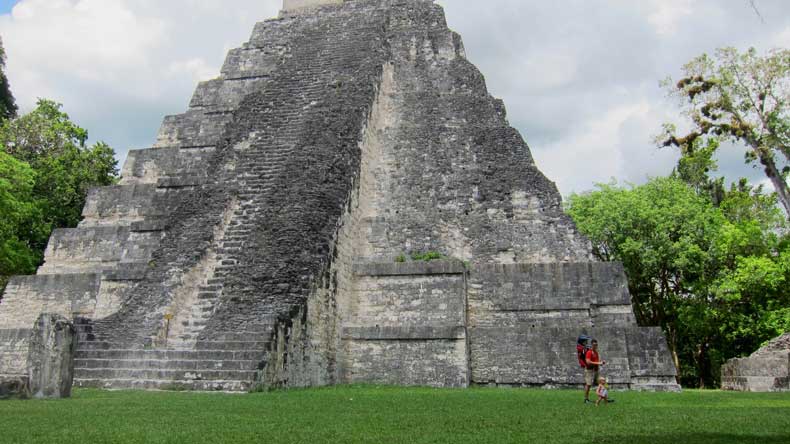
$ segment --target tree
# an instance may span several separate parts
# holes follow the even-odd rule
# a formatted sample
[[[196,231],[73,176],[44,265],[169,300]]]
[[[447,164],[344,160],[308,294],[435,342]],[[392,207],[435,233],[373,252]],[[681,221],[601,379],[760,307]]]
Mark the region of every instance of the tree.
[[[2,39],[0,39],[0,120],[6,120],[15,117],[18,109],[13,96],[10,90],[9,82],[5,73],[5,68],[6,58],[5,51],[2,45]]]
[[[9,154],[20,160],[28,163],[37,174],[33,194],[38,200],[47,222],[55,228],[75,226],[80,221],[82,208],[89,188],[114,184],[117,178],[117,165],[112,148],[102,142],[87,147],[88,132],[71,121],[68,115],[61,110],[62,105],[48,100],[39,100],[36,109],[21,117],[5,122],[0,129],[0,142]]]
[[[789,327],[790,287],[790,248],[774,229],[765,228],[785,221],[772,198],[742,182],[724,191],[720,205],[714,205],[706,194],[683,182],[677,174],[673,177],[651,179],[647,184],[636,187],[621,187],[616,184],[597,185],[597,191],[569,197],[568,211],[582,233],[591,239],[596,257],[606,261],[617,260],[625,265],[635,313],[640,325],[660,325],[666,334],[671,352],[684,384],[703,387],[715,384],[723,359],[750,353],[762,342],[779,334]],[[705,165],[705,160],[696,159],[699,165]]]
[[[683,67],[684,77],[675,84],[669,79],[663,83],[671,94],[679,98],[692,127],[691,131],[685,136],[678,136],[676,126],[669,124],[665,125],[664,132],[657,141],[664,146],[678,146],[684,155],[692,155],[697,148],[708,146],[711,140],[718,146],[718,141],[730,141],[743,144],[747,149],[746,163],[759,162],[771,182],[786,213],[790,218],[790,189],[787,182],[790,156],[790,50],[772,50],[765,56],[759,56],[753,48],[741,54],[735,48],[725,48],[717,51],[715,59],[705,55],[696,58]]]
[[[2,122],[0,126],[0,163],[0,208],[3,216],[0,227],[0,282],[12,274],[32,273],[40,263],[52,229],[77,226],[88,191],[92,187],[114,184],[117,178],[117,163],[112,149],[103,141],[87,147],[88,132],[69,120],[69,116],[61,110],[60,104],[47,100],[39,100],[37,108],[26,115]]]
[[[33,189],[35,182],[35,175],[32,169],[25,162],[21,162],[4,152],[0,146],[0,213],[2,217],[0,221],[0,292],[4,288],[8,277],[15,274],[28,274],[35,271],[35,267],[40,261],[40,254],[33,250],[26,240],[31,234],[28,230],[43,226],[40,222],[40,215],[33,196]]]

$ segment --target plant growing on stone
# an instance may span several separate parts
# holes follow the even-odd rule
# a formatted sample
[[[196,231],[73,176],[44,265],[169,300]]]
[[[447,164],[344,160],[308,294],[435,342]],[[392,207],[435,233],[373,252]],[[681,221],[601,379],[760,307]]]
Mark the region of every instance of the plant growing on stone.
[[[426,252],[412,252],[410,256],[413,261],[423,261],[428,262],[434,260],[441,260],[446,258],[446,256],[438,252],[434,251],[430,251]]]

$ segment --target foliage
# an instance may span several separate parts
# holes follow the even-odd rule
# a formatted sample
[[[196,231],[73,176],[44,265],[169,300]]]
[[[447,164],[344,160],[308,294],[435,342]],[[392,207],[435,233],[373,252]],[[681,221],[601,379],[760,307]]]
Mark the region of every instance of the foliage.
[[[718,142],[724,140],[743,144],[747,147],[746,163],[759,162],[776,190],[779,201],[790,218],[790,192],[787,181],[790,170],[787,165],[790,160],[790,65],[790,49],[776,49],[761,57],[754,48],[740,54],[735,48],[718,49],[715,57],[703,55],[696,58],[683,67],[684,77],[676,83],[669,79],[663,83],[671,94],[680,99],[684,112],[693,128],[686,136],[678,136],[676,126],[669,124],[665,125],[664,132],[658,139],[660,144],[666,146],[677,146],[685,156],[693,156],[696,149],[714,146],[718,148]]]
[[[6,188],[7,203],[3,208],[4,223],[10,227],[0,233],[0,242],[9,247],[1,252],[0,263],[8,264],[0,270],[0,275],[7,277],[12,274],[23,274],[32,272],[40,261],[52,228],[75,227],[81,219],[81,213],[89,187],[115,184],[117,169],[113,151],[107,144],[100,142],[88,147],[86,143],[88,136],[87,131],[70,121],[68,115],[61,111],[61,105],[48,100],[39,100],[37,108],[28,114],[0,123],[0,145],[3,151],[0,161],[4,162],[3,173],[9,184]]]
[[[0,38],[0,120],[6,120],[15,117],[18,109],[11,91],[8,79],[5,73],[6,56],[5,51],[2,45],[2,41]]]
[[[200,393],[139,392],[76,390],[72,399],[57,401],[7,401],[0,404],[0,422],[5,443],[41,442],[76,443],[275,443],[530,443],[553,444],[577,443],[587,435],[592,443],[662,444],[693,443],[720,444],[750,443],[775,444],[788,442],[787,418],[790,413],[790,399],[784,394],[768,394],[686,391],[680,394],[627,392],[614,394],[618,403],[604,407],[584,406],[581,391],[477,388],[465,390],[419,388],[356,387],[331,387],[322,389],[282,391],[244,395]]]
[[[422,261],[429,262],[433,260],[440,260],[448,258],[441,253],[434,251],[429,251],[427,252],[413,252],[409,255],[413,261]]]
[[[404,254],[398,255],[395,259],[395,263],[404,263],[408,260],[429,262],[433,260],[441,260],[449,258],[441,253],[433,251],[429,251],[427,252],[411,252],[408,257]]]
[[[32,273],[40,259],[39,253],[33,250],[25,240],[32,234],[26,231],[40,226],[40,213],[33,196],[33,189],[35,182],[35,174],[28,164],[19,161],[4,152],[0,146],[0,213],[2,217],[0,221],[0,291],[5,286],[7,277],[13,274],[23,274]]]
[[[666,333],[673,356],[686,385],[703,386],[716,382],[722,360],[752,352],[763,342],[785,331],[790,300],[790,267],[786,266],[790,250],[786,240],[780,236],[784,221],[773,199],[743,181],[722,192],[720,204],[715,206],[706,192],[684,182],[676,175],[672,177],[651,179],[645,186],[621,187],[614,183],[598,186],[597,191],[570,197],[568,211],[581,231],[592,240],[595,255],[601,259],[622,261],[626,269],[636,316],[641,325],[660,325]],[[703,176],[699,183],[707,182]]]

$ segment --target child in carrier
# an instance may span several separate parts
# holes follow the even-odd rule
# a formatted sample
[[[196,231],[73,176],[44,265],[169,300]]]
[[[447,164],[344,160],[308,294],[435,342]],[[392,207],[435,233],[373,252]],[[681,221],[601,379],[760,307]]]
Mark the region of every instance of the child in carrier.
[[[608,387],[606,383],[606,377],[599,377],[599,384],[597,388],[596,393],[598,398],[596,402],[597,407],[603,400],[604,404],[609,404],[608,393]]]

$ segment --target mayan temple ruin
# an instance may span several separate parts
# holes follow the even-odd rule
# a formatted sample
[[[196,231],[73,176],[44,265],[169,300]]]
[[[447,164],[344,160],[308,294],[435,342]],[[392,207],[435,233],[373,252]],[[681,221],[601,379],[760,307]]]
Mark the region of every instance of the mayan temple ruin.
[[[442,8],[429,0],[286,0],[280,16],[257,24],[248,43],[229,52],[219,77],[199,84],[185,113],[165,117],[154,147],[129,152],[119,185],[91,190],[78,228],[54,231],[37,275],[12,278],[0,305],[0,378],[25,377],[31,332],[41,313],[67,317],[76,325],[75,387],[247,391],[257,386],[296,387],[354,383],[464,387],[472,385],[575,387],[583,383],[575,352],[576,337],[584,332],[599,339],[610,384],[618,388],[677,391],[676,372],[660,328],[637,327],[622,265],[594,260],[590,244],[563,212],[557,187],[539,171],[522,136],[508,123],[503,102],[489,95],[483,76],[465,57],[462,39],[448,28]],[[443,255],[438,261],[411,260],[413,253]]]

